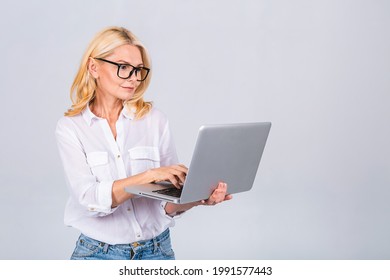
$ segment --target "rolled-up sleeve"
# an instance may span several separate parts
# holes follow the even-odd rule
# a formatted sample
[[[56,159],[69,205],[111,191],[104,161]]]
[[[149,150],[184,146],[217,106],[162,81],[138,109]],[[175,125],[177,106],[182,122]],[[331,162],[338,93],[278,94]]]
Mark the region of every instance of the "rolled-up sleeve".
[[[178,214],[178,212],[171,214],[172,215],[166,213],[165,207],[167,203],[166,201],[161,201],[160,204],[160,214],[166,218],[172,220],[179,218],[185,213],[185,211],[179,212]]]
[[[160,139],[160,145],[159,145],[161,157],[161,166],[165,166],[177,164],[179,163],[175,146],[170,128],[169,123],[170,122],[166,121],[161,138]],[[160,214],[165,218],[173,220],[178,218],[181,217],[184,212],[176,213],[170,215],[166,213],[165,208],[167,202],[161,201],[160,203],[159,201],[160,207]]]
[[[104,216],[114,212],[116,208],[112,208],[112,190],[113,180],[99,180],[92,173],[87,161],[87,157],[80,140],[79,140],[75,131],[72,127],[72,123],[65,118],[62,118],[57,124],[55,133],[60,156],[64,167],[65,174],[71,197],[81,205],[85,210],[86,215],[91,216]]]
[[[175,164],[179,164],[177,154],[174,142],[168,121],[166,121],[165,125],[164,125],[162,134],[160,140],[159,146],[160,156],[160,162],[161,166],[166,166]]]

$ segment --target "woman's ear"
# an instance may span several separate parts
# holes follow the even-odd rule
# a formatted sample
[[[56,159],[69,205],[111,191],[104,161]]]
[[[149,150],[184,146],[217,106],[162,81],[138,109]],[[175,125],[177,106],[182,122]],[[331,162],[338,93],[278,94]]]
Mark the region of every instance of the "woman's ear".
[[[88,70],[90,74],[93,78],[97,79],[99,75],[98,74],[98,65],[95,59],[94,59],[90,57],[88,61]]]

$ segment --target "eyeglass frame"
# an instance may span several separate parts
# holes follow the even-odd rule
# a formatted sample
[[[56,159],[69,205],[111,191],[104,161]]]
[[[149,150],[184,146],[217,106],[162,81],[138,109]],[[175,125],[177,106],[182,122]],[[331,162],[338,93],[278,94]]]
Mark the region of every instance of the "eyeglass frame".
[[[132,65],[128,63],[118,63],[104,59],[105,58],[93,58],[97,60],[98,60],[115,65],[118,67],[117,72],[117,76],[122,79],[126,80],[130,78],[134,73],[135,72],[139,71],[142,69],[146,70],[147,71],[144,79],[140,80],[137,79],[137,81],[141,82],[146,80],[150,71],[150,68],[144,67],[145,66],[139,67],[137,67]],[[128,77],[126,78],[119,76],[120,67],[124,65],[129,66],[133,67],[133,68],[130,72]]]

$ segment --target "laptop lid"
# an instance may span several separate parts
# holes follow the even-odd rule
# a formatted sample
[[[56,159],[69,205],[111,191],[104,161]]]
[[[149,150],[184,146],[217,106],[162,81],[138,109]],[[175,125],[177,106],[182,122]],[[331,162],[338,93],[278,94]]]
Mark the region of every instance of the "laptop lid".
[[[196,143],[186,179],[182,191],[180,198],[171,198],[154,192],[155,188],[160,189],[166,187],[154,184],[150,184],[128,187],[126,191],[137,194],[181,204],[200,200],[208,198],[220,181],[227,183],[228,187],[228,193],[232,194],[241,192],[248,191],[252,188],[269,133],[271,125],[268,121],[260,123],[251,123],[229,124],[207,125],[200,127]]]

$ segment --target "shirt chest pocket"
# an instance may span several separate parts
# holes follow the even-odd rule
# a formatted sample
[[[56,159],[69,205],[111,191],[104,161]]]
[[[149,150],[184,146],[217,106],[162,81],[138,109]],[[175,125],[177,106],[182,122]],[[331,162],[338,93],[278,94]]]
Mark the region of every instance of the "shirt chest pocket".
[[[109,164],[108,159],[108,153],[106,152],[89,152],[91,153],[87,153],[87,159],[88,165],[89,165],[93,175],[97,178],[98,181],[108,180],[112,180],[111,176]]]
[[[158,148],[153,146],[141,146],[139,147],[135,147],[128,150],[129,154],[130,162],[131,174],[134,175],[145,171],[154,168],[160,167],[160,157]]]

